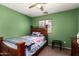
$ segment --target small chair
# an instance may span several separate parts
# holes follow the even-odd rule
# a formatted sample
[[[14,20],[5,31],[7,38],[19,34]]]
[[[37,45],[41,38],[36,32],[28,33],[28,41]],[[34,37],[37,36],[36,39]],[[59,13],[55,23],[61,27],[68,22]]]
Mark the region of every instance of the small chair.
[[[58,46],[56,47],[59,47],[61,51],[62,49],[62,41],[60,40],[52,40],[52,48]],[[56,46],[55,46],[55,45],[56,45]]]

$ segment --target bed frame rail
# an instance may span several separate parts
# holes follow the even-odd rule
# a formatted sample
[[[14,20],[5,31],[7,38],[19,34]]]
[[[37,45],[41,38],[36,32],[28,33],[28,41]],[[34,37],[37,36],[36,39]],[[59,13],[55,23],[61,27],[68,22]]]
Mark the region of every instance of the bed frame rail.
[[[3,37],[0,37],[0,55],[3,55],[4,57],[5,53],[8,53],[8,57],[9,55],[16,56],[24,56],[25,54],[25,42],[22,42],[16,43],[17,47],[17,49],[14,49],[8,46],[3,43],[4,39],[3,41]]]

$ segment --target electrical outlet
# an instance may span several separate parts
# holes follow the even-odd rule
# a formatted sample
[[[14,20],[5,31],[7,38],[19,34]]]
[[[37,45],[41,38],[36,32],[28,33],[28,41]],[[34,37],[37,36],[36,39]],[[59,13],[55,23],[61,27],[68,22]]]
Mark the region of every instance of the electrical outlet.
[[[66,41],[64,41],[64,44],[66,44]]]

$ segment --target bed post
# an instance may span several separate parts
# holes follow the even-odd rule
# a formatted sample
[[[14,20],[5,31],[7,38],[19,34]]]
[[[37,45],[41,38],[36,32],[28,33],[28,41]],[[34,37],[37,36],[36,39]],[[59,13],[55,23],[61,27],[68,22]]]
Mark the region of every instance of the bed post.
[[[32,30],[33,26],[31,26],[31,33],[32,35]]]
[[[1,46],[3,39],[3,37],[0,37],[0,53],[1,51]]]
[[[46,34],[47,46],[48,44],[48,25],[45,25],[46,30]]]
[[[44,36],[46,37],[47,43],[46,43],[48,46],[48,35]]]
[[[25,42],[20,42],[18,43],[17,44],[17,55],[20,56],[24,56],[25,54]]]
[[[0,37],[0,44],[3,40],[3,37]]]
[[[31,26],[31,30],[33,27],[34,26]]]

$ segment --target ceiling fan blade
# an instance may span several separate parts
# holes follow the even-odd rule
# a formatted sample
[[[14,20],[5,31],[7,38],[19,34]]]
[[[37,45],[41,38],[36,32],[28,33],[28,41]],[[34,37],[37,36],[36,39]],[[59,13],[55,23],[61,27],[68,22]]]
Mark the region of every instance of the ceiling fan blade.
[[[46,3],[41,3],[44,4],[48,4]]]
[[[39,3],[35,3],[37,4],[34,4],[28,7],[31,8],[35,7],[35,6]]]
[[[44,11],[44,9],[42,5],[40,9],[42,11]]]
[[[48,14],[48,12],[43,12],[44,14]]]

